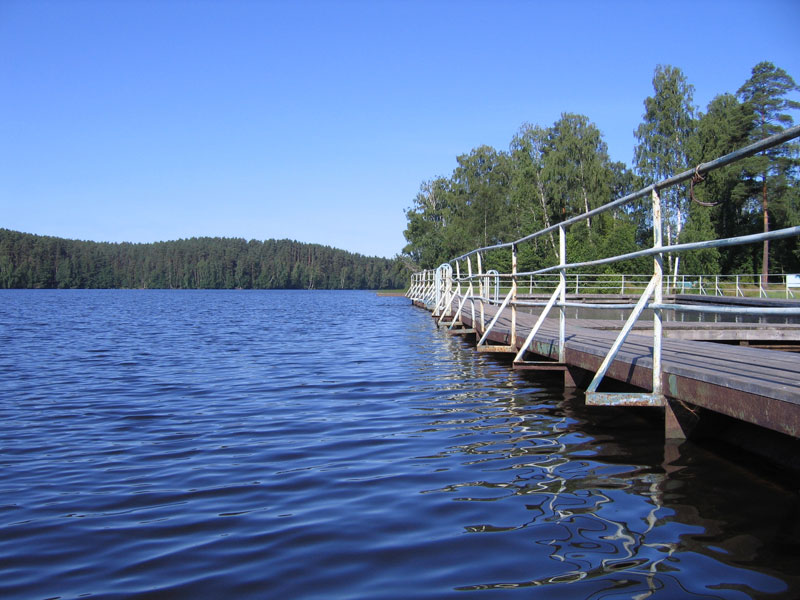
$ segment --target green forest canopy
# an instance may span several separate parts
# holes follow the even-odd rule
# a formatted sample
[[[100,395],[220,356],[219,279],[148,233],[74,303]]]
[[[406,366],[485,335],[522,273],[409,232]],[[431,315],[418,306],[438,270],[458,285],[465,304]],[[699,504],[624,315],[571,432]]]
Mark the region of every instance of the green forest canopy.
[[[401,260],[364,256],[325,246],[286,240],[247,241],[243,239],[217,238],[200,238],[145,244],[89,242],[34,235],[0,228],[0,288],[146,288],[191,289],[393,289],[405,287],[409,273]]]
[[[765,61],[753,67],[752,75],[735,94],[722,94],[712,100],[703,114],[693,104],[693,88],[679,68],[658,65],[653,76],[653,96],[645,99],[643,121],[637,129],[633,171],[621,162],[611,162],[601,131],[585,115],[565,113],[549,128],[525,123],[512,139],[506,152],[485,145],[457,157],[457,166],[450,176],[424,181],[407,215],[405,255],[422,268],[433,268],[473,249],[509,242],[599,206],[706,161],[712,160],[793,124],[791,114],[800,104],[789,97],[800,89],[786,72]],[[663,193],[664,244],[705,240],[800,225],[800,153],[795,142],[709,173],[703,183],[694,187],[695,202],[691,202],[688,186]],[[652,246],[652,218],[648,200],[571,226],[567,238],[568,262],[583,262]],[[763,245],[696,251],[669,261],[670,272],[691,274],[779,273],[800,272],[800,250],[797,237]],[[544,236],[519,247],[520,270],[532,270],[557,264],[557,238]],[[591,268],[595,272],[642,273],[652,270],[652,258]],[[484,267],[510,271],[510,252],[486,256]]]

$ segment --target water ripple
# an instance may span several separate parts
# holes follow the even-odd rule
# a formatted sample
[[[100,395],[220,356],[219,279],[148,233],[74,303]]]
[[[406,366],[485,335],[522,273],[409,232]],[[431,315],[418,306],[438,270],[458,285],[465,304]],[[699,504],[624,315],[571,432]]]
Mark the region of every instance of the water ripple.
[[[794,561],[800,554],[796,489],[758,477],[686,444],[665,461],[659,425],[626,411],[585,407],[579,394],[565,394],[551,381],[526,377],[436,329],[427,313],[411,308],[404,299],[343,292],[5,291],[0,292],[0,587],[3,598],[222,598],[444,598],[470,591],[484,597],[513,594],[528,598],[792,598],[799,588]]]

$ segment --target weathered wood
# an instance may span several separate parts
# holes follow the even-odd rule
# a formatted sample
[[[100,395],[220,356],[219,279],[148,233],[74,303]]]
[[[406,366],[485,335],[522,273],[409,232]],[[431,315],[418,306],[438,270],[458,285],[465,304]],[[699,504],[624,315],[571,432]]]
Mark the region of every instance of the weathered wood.
[[[750,347],[666,338],[663,342],[663,391],[668,398],[691,405],[700,406],[800,438],[800,355]],[[648,390],[652,382],[652,336],[643,331],[630,334],[609,369],[607,376]],[[566,330],[565,364],[595,372],[616,337],[616,330],[583,328],[571,321]],[[532,342],[533,353],[551,359],[558,359],[558,327],[555,321],[546,321]],[[486,339],[497,344],[507,344],[504,351],[514,351],[509,344],[510,319],[503,313]],[[523,340],[535,322],[536,315],[517,313],[517,340]],[[495,307],[486,306],[486,316],[491,319],[496,313]],[[470,316],[465,314],[463,321],[470,327]]]
[[[563,371],[567,369],[567,365],[554,361],[515,361],[513,364],[513,369],[518,370],[556,371]]]
[[[473,334],[477,331],[473,328],[457,327],[459,328],[448,329],[447,332],[450,335],[460,335]]]
[[[800,325],[792,324],[767,325],[756,323],[718,323],[663,321],[663,337],[670,339],[680,339],[698,341],[729,341],[790,342],[795,341],[800,342]],[[596,319],[581,319],[577,321],[580,327],[608,331],[619,331],[624,321]],[[652,329],[652,322],[643,321],[634,325],[633,330],[637,333],[645,334]]]
[[[509,345],[478,345],[476,347],[479,352],[496,353],[516,353],[518,349],[516,347]]]

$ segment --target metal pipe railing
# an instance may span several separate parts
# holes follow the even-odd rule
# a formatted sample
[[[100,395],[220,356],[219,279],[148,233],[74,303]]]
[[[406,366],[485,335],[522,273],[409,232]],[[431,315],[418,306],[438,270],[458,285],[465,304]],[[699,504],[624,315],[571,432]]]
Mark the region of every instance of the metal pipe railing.
[[[602,378],[638,317],[647,308],[653,309],[653,392],[645,395],[649,405],[663,400],[661,354],[662,328],[661,311],[675,309],[675,305],[664,304],[664,292],[669,290],[694,291],[705,295],[710,288],[719,294],[727,289],[737,296],[744,296],[749,278],[751,287],[761,298],[770,295],[759,275],[676,276],[663,273],[663,256],[667,254],[756,243],[764,241],[800,236],[800,226],[750,235],[663,246],[660,191],[721,167],[800,137],[800,124],[733,152],[663,180],[599,207],[515,240],[475,249],[443,264],[432,274],[413,275],[410,295],[435,306],[433,313],[439,317],[439,308],[450,313],[455,298],[461,298],[461,284],[469,284],[467,295],[471,299],[474,324],[476,301],[479,308],[481,337],[478,344],[484,344],[503,311],[511,306],[510,340],[519,361],[530,346],[534,336],[550,309],[559,306],[559,362],[563,363],[565,354],[565,308],[577,304],[566,302],[566,292],[571,286],[575,294],[585,290],[608,292],[618,286],[622,295],[626,292],[641,293],[633,311],[587,391],[587,402],[596,391]],[[654,238],[652,247],[620,255],[575,263],[567,263],[565,230],[572,225],[649,196],[652,204]],[[519,271],[518,266],[518,248],[522,244],[557,231],[559,236],[558,264],[531,271]],[[585,269],[649,256],[653,257],[653,275],[620,275],[570,274],[568,270]],[[517,306],[545,306],[534,330],[517,353],[516,347]],[[504,275],[493,270],[483,272],[483,258],[488,251],[511,249],[511,273]],[[529,295],[533,295],[534,287],[553,290],[547,303],[528,302],[520,292],[521,279],[527,281]],[[508,290],[488,326],[484,327],[486,304],[497,304],[507,284]],[[759,309],[763,314],[800,314],[798,309]],[[786,275],[777,275],[783,286],[782,293],[788,298],[791,293]],[[751,313],[760,311],[751,308],[729,307],[723,312]],[[599,308],[622,307],[631,308],[630,304],[609,305],[576,303]],[[709,308],[680,305],[682,309],[708,313]],[[461,276],[460,264],[467,260],[467,276]],[[473,273],[471,259],[476,256],[477,271]],[[459,316],[466,301],[466,296],[459,303]],[[453,267],[457,286],[453,290]],[[473,281],[477,282],[477,294],[474,293]]]

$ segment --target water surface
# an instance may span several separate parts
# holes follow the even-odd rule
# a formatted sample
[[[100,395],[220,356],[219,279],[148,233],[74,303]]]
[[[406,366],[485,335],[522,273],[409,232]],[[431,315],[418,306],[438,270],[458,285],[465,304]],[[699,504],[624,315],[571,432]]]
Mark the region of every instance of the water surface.
[[[437,330],[427,312],[411,307],[405,298],[379,297],[367,292],[246,291],[19,291],[0,293],[0,598],[472,598],[793,598],[799,593],[800,511],[794,481],[758,472],[744,456],[711,454],[690,444],[665,447],[660,422],[647,412],[585,407],[579,394],[565,392],[552,380],[520,375],[492,357],[476,353],[468,343]]]

